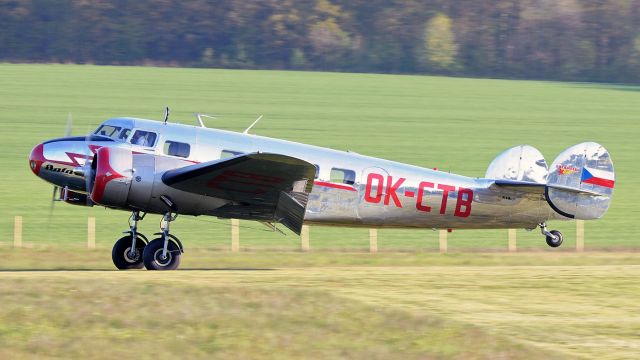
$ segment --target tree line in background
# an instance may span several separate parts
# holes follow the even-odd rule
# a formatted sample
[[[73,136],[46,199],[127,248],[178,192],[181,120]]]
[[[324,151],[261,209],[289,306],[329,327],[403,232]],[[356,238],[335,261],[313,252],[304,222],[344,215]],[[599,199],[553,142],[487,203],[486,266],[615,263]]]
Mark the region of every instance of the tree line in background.
[[[60,62],[108,64],[144,64],[206,67],[440,74],[491,77],[621,82],[640,82],[640,0],[273,0],[188,0],[0,0],[0,61]]]

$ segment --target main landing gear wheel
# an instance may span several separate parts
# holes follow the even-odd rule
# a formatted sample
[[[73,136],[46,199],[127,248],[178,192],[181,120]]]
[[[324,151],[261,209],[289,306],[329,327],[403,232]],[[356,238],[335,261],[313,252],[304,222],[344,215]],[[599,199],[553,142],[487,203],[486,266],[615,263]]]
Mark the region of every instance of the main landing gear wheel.
[[[137,227],[138,221],[142,220],[146,214],[140,215],[140,211],[133,211],[131,216],[129,219],[129,226],[130,230],[124,233],[128,233],[128,235],[116,241],[112,250],[112,259],[115,266],[120,270],[135,269],[141,269],[143,266],[142,254],[147,242],[147,238],[144,235],[137,232]]]
[[[112,251],[112,259],[114,264],[119,270],[138,269],[143,268],[143,252],[146,245],[145,241],[139,237],[136,238],[135,247],[134,251],[131,251],[132,243],[132,235],[128,235],[119,239],[114,245]]]
[[[557,230],[553,230],[549,231],[547,230],[546,223],[540,223],[539,225],[541,229],[541,234],[545,235],[546,241],[549,246],[554,248],[558,247],[562,244],[563,240],[563,236],[561,232]]]
[[[553,230],[549,232],[554,236],[546,235],[546,240],[547,244],[551,247],[558,247],[562,244],[563,240],[563,236],[561,232],[556,230]]]
[[[151,241],[144,249],[142,257],[146,269],[151,270],[173,270],[177,269],[180,263],[181,251],[177,244],[175,242],[168,240],[166,255],[163,256],[164,244],[165,240],[162,238],[158,238]]]
[[[173,215],[170,211],[164,214],[160,223],[161,233],[157,233],[162,237],[153,240],[144,248],[143,257],[144,266],[149,270],[173,270],[177,269],[180,263],[180,258],[182,251],[182,247],[179,240],[174,236],[170,234],[169,228],[170,223],[176,219],[178,214]],[[161,200],[165,202],[169,208],[174,209],[173,203],[165,197],[161,196]]]

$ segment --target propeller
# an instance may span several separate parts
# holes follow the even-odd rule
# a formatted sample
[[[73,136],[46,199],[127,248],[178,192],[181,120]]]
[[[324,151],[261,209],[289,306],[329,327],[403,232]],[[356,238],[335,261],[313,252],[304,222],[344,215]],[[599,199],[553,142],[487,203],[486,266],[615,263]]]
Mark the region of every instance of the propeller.
[[[48,215],[48,221],[49,225],[51,223],[54,207],[56,201],[57,195],[59,189],[58,187],[54,185],[53,188],[52,198],[50,204]]]
[[[63,191],[59,187],[54,185],[53,188],[52,197],[49,212],[49,222],[51,222],[51,220],[55,204],[59,195],[58,196],[59,191]],[[64,132],[64,137],[68,137],[71,136],[72,132],[72,125],[73,121],[72,118],[72,114],[73,113],[69,112],[67,118],[66,126]]]
[[[94,155],[90,147],[91,136],[92,134],[87,126],[87,134],[85,137],[85,162],[82,168],[82,175],[85,180],[85,189],[87,192],[87,206],[91,206],[92,202],[90,198],[90,194],[93,186],[94,176],[94,171],[92,170],[92,166]],[[53,186],[51,202],[49,213],[49,223],[51,220],[56,202],[62,200],[66,200],[68,194],[65,189],[58,186]],[[68,137],[72,135],[73,121],[71,112],[69,112],[65,129],[64,136]]]
[[[72,115],[70,111],[68,114],[66,127],[65,131],[64,136],[67,137],[71,136],[72,132]]]
[[[91,132],[87,130],[87,134],[85,137],[85,160],[83,174],[85,181],[85,189],[87,193],[87,206],[92,205],[91,194],[93,188],[93,184],[95,179],[95,172],[93,168],[93,164],[95,160],[96,156],[90,148]]]

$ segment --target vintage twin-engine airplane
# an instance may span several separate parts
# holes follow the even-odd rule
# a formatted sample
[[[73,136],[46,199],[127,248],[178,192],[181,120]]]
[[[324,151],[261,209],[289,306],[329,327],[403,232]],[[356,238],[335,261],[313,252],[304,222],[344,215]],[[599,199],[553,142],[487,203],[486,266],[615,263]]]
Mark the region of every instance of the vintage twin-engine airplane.
[[[299,235],[303,223],[343,226],[451,229],[525,228],[531,230],[539,226],[549,246],[558,247],[564,239],[558,230],[547,231],[547,220],[596,219],[604,215],[610,205],[614,184],[614,170],[608,151],[598,143],[586,142],[573,146],[561,153],[549,168],[542,154],[532,146],[522,145],[506,150],[491,163],[483,178],[472,178],[341,151],[254,135],[208,128],[170,123],[164,122],[131,118],[113,118],[102,123],[95,132],[84,137],[66,137],[42,142],[32,150],[29,161],[33,173],[61,189],[61,199],[67,203],[90,206],[95,204],[132,212],[127,234],[115,243],[112,253],[113,262],[118,269],[146,268],[150,270],[170,270],[178,267],[183,249],[181,242],[169,232],[169,224],[179,215],[204,215],[261,221],[273,229],[280,223]],[[148,213],[163,215],[159,237],[151,241],[137,231],[137,223]]]

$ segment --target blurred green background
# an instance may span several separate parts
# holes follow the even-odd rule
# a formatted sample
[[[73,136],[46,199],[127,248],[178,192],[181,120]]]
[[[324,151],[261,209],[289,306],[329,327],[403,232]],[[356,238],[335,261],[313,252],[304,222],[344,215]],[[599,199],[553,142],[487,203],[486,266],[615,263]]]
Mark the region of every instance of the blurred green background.
[[[109,248],[127,227],[128,213],[95,207],[86,208],[57,203],[50,215],[51,186],[33,175],[26,162],[32,147],[42,141],[63,135],[68,113],[73,115],[74,135],[86,134],[107,118],[121,116],[161,119],[165,105],[172,109],[170,121],[195,124],[194,112],[216,114],[218,118],[205,121],[209,127],[241,131],[262,113],[265,118],[252,130],[256,134],[345,150],[426,167],[433,167],[469,176],[482,176],[493,158],[507,148],[520,144],[529,144],[541,150],[549,163],[564,149],[579,142],[591,140],[603,144],[611,153],[616,171],[616,187],[612,207],[602,220],[586,222],[586,249],[634,249],[639,247],[639,171],[635,161],[639,153],[640,87],[600,84],[361,74],[299,72],[66,65],[21,65],[1,64],[0,69],[0,211],[0,245],[12,244],[13,217],[20,214],[24,219],[24,243],[28,246],[85,246],[87,216],[97,217],[97,246]],[[230,245],[230,221],[213,218],[183,216],[172,225],[172,232],[182,240],[187,249],[195,247],[225,249]],[[315,227],[311,228],[311,249],[366,250],[368,246],[368,229]],[[295,250],[299,248],[299,238],[289,231],[286,236],[270,231],[257,222],[241,221],[241,249]],[[430,230],[380,230],[378,236],[380,249],[435,251],[438,246],[438,233]],[[449,250],[506,250],[507,230],[453,231],[449,236]],[[550,251],[538,231],[531,233],[518,229],[518,249]],[[556,222],[551,225],[565,233],[564,250],[571,250],[575,244],[575,222]],[[150,215],[141,224],[141,231],[149,236],[158,230],[159,216]]]

